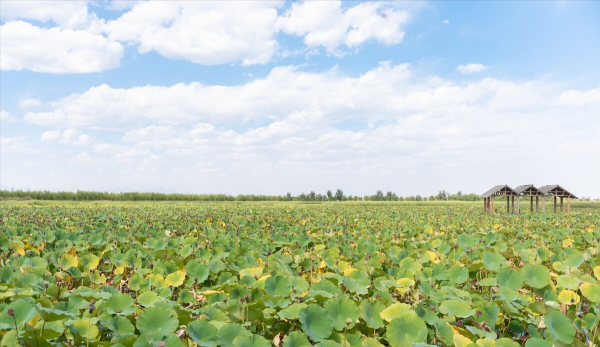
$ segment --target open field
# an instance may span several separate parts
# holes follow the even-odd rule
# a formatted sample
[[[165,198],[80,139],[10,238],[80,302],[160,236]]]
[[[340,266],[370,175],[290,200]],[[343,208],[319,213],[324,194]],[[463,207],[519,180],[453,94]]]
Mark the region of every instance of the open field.
[[[307,347],[450,346],[599,346],[600,340],[600,205],[595,202],[574,202],[572,214],[484,214],[481,202],[319,203],[159,203],[10,201],[0,203],[0,247],[2,254],[0,273],[0,332],[2,346],[138,346]]]

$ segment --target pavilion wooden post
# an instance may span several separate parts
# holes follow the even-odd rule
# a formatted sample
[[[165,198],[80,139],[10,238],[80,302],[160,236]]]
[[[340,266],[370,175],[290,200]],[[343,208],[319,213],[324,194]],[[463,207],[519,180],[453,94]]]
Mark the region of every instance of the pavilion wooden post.
[[[486,207],[487,203],[487,198],[484,198],[483,202],[484,212],[487,212],[487,205]]]
[[[562,214],[563,210],[563,197],[560,197],[560,211]]]
[[[530,199],[530,212],[533,212],[533,196],[531,196]]]
[[[491,207],[492,213],[495,213],[495,198],[493,195],[491,198]]]
[[[514,205],[515,200],[515,196],[513,194],[512,199],[512,212],[514,215],[515,211],[515,203]]]
[[[545,213],[545,196],[542,196],[542,212]]]
[[[557,211],[557,198],[558,197],[554,196],[554,213],[558,212]]]
[[[536,208],[536,212],[539,212],[538,206],[539,204],[539,196],[536,196],[536,202],[535,204]]]
[[[570,197],[567,197],[567,212],[571,212],[571,210]]]
[[[517,206],[516,213],[519,214],[520,214],[520,196],[517,196]]]
[[[510,213],[510,196],[507,196],[507,213]]]

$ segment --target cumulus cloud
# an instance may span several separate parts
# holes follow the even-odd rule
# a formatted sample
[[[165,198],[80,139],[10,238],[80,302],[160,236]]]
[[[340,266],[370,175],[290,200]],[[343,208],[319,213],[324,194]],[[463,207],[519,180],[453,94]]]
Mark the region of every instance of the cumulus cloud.
[[[46,29],[38,27],[24,21],[10,21],[0,27],[1,48],[0,53],[0,70],[21,70],[25,69],[38,72],[43,72],[60,74],[65,73],[80,73],[97,72],[118,67],[123,54],[123,48],[120,43],[108,39],[101,35],[95,34],[82,30],[63,29],[56,27]]]
[[[347,9],[342,9],[341,1],[328,1],[322,2],[306,1],[301,3],[294,3],[284,15],[278,19],[277,25],[283,32],[303,37],[305,44],[310,47],[321,46],[331,53],[339,53],[339,47],[353,48],[371,40],[388,45],[399,44],[405,35],[402,26],[407,22],[409,16],[407,12],[394,9],[389,3],[379,2],[370,2],[358,4]]]
[[[84,152],[82,152],[71,158],[71,163],[76,164],[82,164],[91,162],[93,159],[90,155]]]
[[[57,1],[44,0],[40,1],[4,1],[0,2],[0,19],[7,21],[17,19],[25,19],[34,20],[42,22],[53,22],[58,26],[62,28],[77,29],[81,29],[89,27],[91,23],[99,21],[96,15],[88,12],[88,5],[87,1]]]
[[[17,118],[15,117],[10,113],[6,111],[2,110],[1,112],[0,110],[0,122],[5,123],[15,123],[17,120]]]
[[[464,74],[468,74],[479,73],[485,71],[488,67],[482,64],[479,64],[473,63],[471,64],[459,65],[457,68],[458,71]]]
[[[274,36],[274,26],[277,19],[276,2],[261,1],[225,2],[195,1],[171,1],[167,2],[137,2],[132,9],[118,18],[107,23],[106,30],[112,39],[137,45],[140,53],[155,51],[170,59],[182,59],[201,64],[210,65],[229,63],[239,63],[243,65],[264,64],[270,61],[277,47],[277,43]]]
[[[81,132],[75,129],[67,129],[62,132],[58,130],[52,131],[46,131],[42,133],[41,140],[43,142],[56,142],[64,144],[79,146],[83,145],[88,144],[90,139],[89,135],[81,133]]]
[[[99,19],[95,13],[89,11],[88,2],[48,1],[2,1],[1,47],[0,66],[2,70],[29,70],[48,73],[84,73],[97,72],[118,67],[123,55],[123,43],[137,48],[138,52],[143,54],[153,51],[169,59],[184,60],[199,64],[210,65],[233,63],[244,65],[267,64],[275,57],[293,54],[311,55],[319,47],[324,47],[327,52],[341,56],[369,41],[387,45],[399,44],[404,36],[403,28],[409,17],[408,12],[397,8],[392,2],[365,2],[344,9],[339,1],[293,3],[280,17],[277,10],[283,7],[283,1],[255,1],[233,2],[201,1],[176,1],[112,2],[106,5],[108,9],[127,10],[114,20]],[[281,32],[302,37],[309,50],[281,48],[276,36]],[[34,25],[31,21],[44,22],[44,26]]]

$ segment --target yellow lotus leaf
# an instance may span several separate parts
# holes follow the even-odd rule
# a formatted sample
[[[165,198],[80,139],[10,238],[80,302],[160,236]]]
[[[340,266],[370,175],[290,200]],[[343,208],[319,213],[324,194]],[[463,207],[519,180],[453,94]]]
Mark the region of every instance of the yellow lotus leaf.
[[[155,273],[151,274],[146,278],[150,281],[150,285],[156,287],[154,288],[161,289],[167,287],[166,283],[163,276],[159,274],[153,274]]]
[[[60,261],[60,266],[61,266],[65,269],[67,269],[71,267],[77,267],[78,265],[78,260],[77,256],[68,254],[65,254]]]
[[[16,243],[12,243],[11,246],[12,246],[15,253],[17,253],[21,255],[25,255],[25,251],[23,247]]]
[[[410,290],[409,286],[413,286],[415,285],[415,281],[409,278],[403,278],[396,281],[399,285],[396,289],[399,293],[403,294]]]
[[[459,334],[455,334],[453,337],[453,340],[454,346],[459,347],[465,347],[473,343],[472,342],[470,339]]]
[[[483,347],[492,347],[496,346],[496,341],[489,338],[484,338],[482,339],[478,339],[476,342],[477,345]]]
[[[254,267],[252,268],[248,268],[244,269],[239,272],[240,277],[249,276],[257,276],[261,274],[263,272],[264,268],[262,267]]]
[[[586,233],[591,233],[595,230],[594,229],[593,227],[588,227],[586,231],[588,232]]]
[[[175,287],[179,287],[180,286],[184,283],[185,279],[185,272],[180,270],[181,271],[176,271],[168,275],[165,279],[165,281],[167,285],[171,285]]]
[[[500,228],[500,225],[498,224],[494,224],[493,229],[494,229],[496,230]]]
[[[573,241],[574,240],[569,239],[565,239],[564,241],[563,239],[562,246],[565,247],[572,247]]]
[[[359,270],[356,269],[351,267],[348,268],[343,271],[344,276],[348,276],[354,272]]]
[[[124,268],[119,266],[120,267],[116,267],[113,271],[114,274],[117,275],[122,274],[124,272]]]
[[[558,297],[559,301],[563,304],[572,305],[579,303],[580,299],[579,295],[573,291],[569,290],[564,290],[559,293]]]
[[[598,279],[600,280],[600,265],[597,266],[593,268],[594,276]]]
[[[435,264],[440,263],[440,259],[438,255],[434,252],[430,251],[426,251],[426,252],[429,256],[430,262],[435,263]]]

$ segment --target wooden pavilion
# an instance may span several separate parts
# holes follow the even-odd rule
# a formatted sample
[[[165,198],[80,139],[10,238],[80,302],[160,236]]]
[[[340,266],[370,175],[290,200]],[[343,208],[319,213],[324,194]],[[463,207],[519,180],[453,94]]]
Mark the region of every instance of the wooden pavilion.
[[[535,196],[535,211],[539,213],[539,197],[542,196],[542,211],[545,211],[545,202],[544,193],[542,192],[532,184],[527,185],[522,185],[515,188],[514,191],[517,195],[517,205],[516,212],[520,214],[520,203],[519,205],[520,196],[530,196],[530,212],[533,212],[533,201]]]
[[[570,206],[571,198],[576,199],[578,198],[560,186],[556,184],[557,185],[546,185],[539,188],[539,191],[545,195],[554,196],[554,212],[557,213],[557,198],[560,198],[560,211],[563,212],[563,200],[566,196],[567,200],[567,210],[569,213],[571,209]],[[544,207],[544,203],[545,197],[543,200],[543,209]]]
[[[507,185],[499,185],[495,186],[486,192],[479,196],[484,199],[484,211],[488,212],[495,213],[495,208],[494,203],[495,197],[500,196],[507,196],[507,213],[510,213],[510,197],[512,197],[512,211],[514,214],[514,197],[517,195],[514,190]]]

